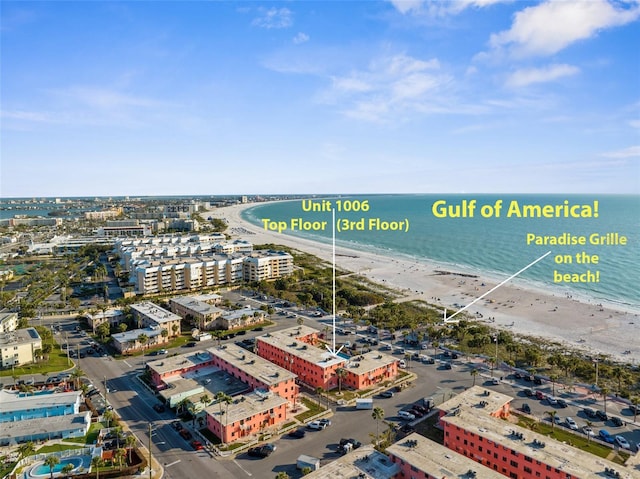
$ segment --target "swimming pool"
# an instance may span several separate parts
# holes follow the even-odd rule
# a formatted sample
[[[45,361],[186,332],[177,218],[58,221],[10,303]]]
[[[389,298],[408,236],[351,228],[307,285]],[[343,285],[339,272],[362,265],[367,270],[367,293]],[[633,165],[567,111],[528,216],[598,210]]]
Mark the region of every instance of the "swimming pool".
[[[67,464],[71,464],[73,468],[71,472],[76,472],[81,467],[86,467],[85,462],[90,465],[90,457],[86,456],[71,456],[60,460],[60,462],[53,467],[53,474],[59,474]],[[44,477],[49,477],[51,473],[50,467],[42,462],[35,465],[29,472],[29,477],[37,478]]]

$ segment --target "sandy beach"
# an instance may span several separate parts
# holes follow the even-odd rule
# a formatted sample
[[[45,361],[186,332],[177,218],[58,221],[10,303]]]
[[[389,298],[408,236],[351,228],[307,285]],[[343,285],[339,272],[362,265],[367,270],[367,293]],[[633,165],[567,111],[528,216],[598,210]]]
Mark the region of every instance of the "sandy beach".
[[[601,353],[621,361],[634,364],[640,359],[640,314],[616,309],[610,306],[581,301],[560,292],[556,295],[551,292],[526,288],[514,282],[508,282],[471,306],[466,310],[481,320],[499,328],[523,334],[551,339],[594,354]],[[414,261],[336,246],[336,263],[338,268],[350,271],[399,291],[403,294],[401,300],[420,299],[447,307],[449,316],[460,309],[453,304],[465,306],[484,294],[501,281],[492,282],[486,278],[467,276],[465,271],[453,271],[448,267],[447,272],[453,274],[443,274],[443,266],[427,261]],[[255,244],[273,243],[288,246],[314,255],[328,261],[332,260],[332,245],[269,231],[244,221],[240,215],[241,211],[256,204],[245,204],[210,210],[207,215],[225,219],[229,226],[226,232],[234,238],[243,238]]]

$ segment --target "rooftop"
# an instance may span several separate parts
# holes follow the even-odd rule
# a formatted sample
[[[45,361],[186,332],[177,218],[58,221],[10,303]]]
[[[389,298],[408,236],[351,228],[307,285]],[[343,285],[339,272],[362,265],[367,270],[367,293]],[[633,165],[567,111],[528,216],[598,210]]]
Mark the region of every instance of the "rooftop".
[[[178,296],[170,299],[170,301],[197,313],[205,316],[217,314],[222,312],[223,310],[204,301],[194,297],[186,296]]]
[[[413,433],[387,448],[387,452],[430,476],[452,478],[469,478],[467,473],[471,470],[476,472],[478,478],[485,479],[504,479],[505,476],[475,461],[455,452],[440,444],[430,440],[416,433]]]
[[[600,477],[604,472],[605,468],[613,468],[622,474],[621,478],[632,478],[629,469],[589,453],[552,439],[546,436],[489,415],[491,407],[481,405],[476,397],[476,403],[467,405],[457,408],[451,408],[449,413],[442,417],[442,421],[458,427],[498,444],[502,445],[524,456],[543,463],[563,472],[569,473],[577,477]],[[506,396],[492,391],[490,395]],[[455,401],[456,397],[445,404]]]
[[[366,373],[397,362],[397,359],[387,354],[376,351],[371,351],[363,354],[352,356],[345,366],[346,369],[354,373],[361,374]]]
[[[162,323],[172,321],[180,321],[181,317],[151,302],[140,302],[142,303],[137,303],[130,306],[131,310],[135,311],[142,315],[159,323]]]
[[[77,391],[42,394],[34,394],[26,395],[17,391],[4,390],[0,390],[0,408],[3,413],[9,413],[13,411],[19,411],[27,409],[41,409],[75,404],[82,393]]]
[[[241,420],[250,418],[258,414],[267,412],[270,410],[288,404],[287,400],[276,394],[264,391],[260,392],[257,390],[248,394],[236,397],[232,403],[227,406],[222,404],[222,422],[225,426],[237,422]],[[205,408],[206,412],[215,419],[220,422],[220,406],[217,402]]]
[[[345,363],[347,359],[340,357],[336,357],[330,353],[327,349],[321,346],[316,347],[299,340],[299,338],[319,333],[319,331],[304,325],[290,328],[270,333],[257,337],[258,349],[260,341],[271,345],[294,357],[302,359],[323,368],[331,367],[335,365],[341,365]]]
[[[30,328],[19,329],[9,332],[4,333],[0,333],[0,347],[4,347],[13,346],[24,343],[28,343],[36,341],[41,341],[41,339],[37,332],[35,328],[28,327]]]
[[[274,364],[259,356],[233,344],[229,344],[219,348],[208,348],[209,352],[230,364],[254,378],[258,379],[266,385],[276,385],[280,383],[297,377],[298,376],[281,367]]]
[[[351,452],[327,464],[305,476],[306,478],[317,479],[323,478],[330,479],[351,479],[355,478],[368,479],[390,479],[396,476],[399,471],[399,467],[390,461],[388,457],[377,451],[370,445],[363,445],[362,447]]]
[[[11,439],[22,438],[28,436],[40,436],[48,434],[55,436],[57,432],[60,432],[73,430],[88,429],[91,422],[91,412],[87,411],[82,413],[47,417],[45,422],[41,418],[2,423],[2,439]]]
[[[476,409],[480,403],[483,403],[484,412],[491,413],[498,411],[506,404],[511,402],[513,398],[511,396],[504,394],[478,386],[474,386],[457,395],[451,399],[439,405],[438,409],[449,412],[454,409],[459,408]]]
[[[212,354],[208,351],[198,350],[174,356],[164,357],[164,358],[148,362],[147,366],[158,374],[162,375],[180,370],[188,370],[212,361],[213,359]]]
[[[157,327],[155,328],[148,327],[146,328],[136,329],[128,331],[121,333],[116,333],[112,335],[113,339],[121,344],[128,342],[135,342],[140,335],[143,334],[150,338],[162,335],[162,328]]]

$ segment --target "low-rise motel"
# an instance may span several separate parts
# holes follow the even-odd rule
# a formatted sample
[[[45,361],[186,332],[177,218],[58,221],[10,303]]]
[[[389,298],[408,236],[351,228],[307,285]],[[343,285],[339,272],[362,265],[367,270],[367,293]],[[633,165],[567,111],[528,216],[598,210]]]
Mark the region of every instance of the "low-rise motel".
[[[630,458],[625,467],[522,427],[506,419],[509,417],[511,396],[475,386],[439,406],[440,422],[444,431],[444,446],[449,449],[505,476],[514,479],[540,478],[545,479],[584,479],[596,477],[612,477],[606,473],[613,471],[614,477],[629,478],[638,477],[636,466],[629,463],[637,461],[637,456]],[[416,475],[412,472],[412,477],[433,477],[426,475]],[[489,477],[480,473],[479,477]]]
[[[336,356],[330,353],[321,339],[319,331],[302,325],[256,337],[256,354],[288,370],[298,376],[299,380],[313,388],[321,387],[326,390],[331,390],[339,386],[359,390],[375,386],[384,381],[391,381],[395,379],[398,373],[398,360],[389,355],[374,351],[348,358],[340,355]],[[339,377],[338,370],[344,370],[343,374]]]

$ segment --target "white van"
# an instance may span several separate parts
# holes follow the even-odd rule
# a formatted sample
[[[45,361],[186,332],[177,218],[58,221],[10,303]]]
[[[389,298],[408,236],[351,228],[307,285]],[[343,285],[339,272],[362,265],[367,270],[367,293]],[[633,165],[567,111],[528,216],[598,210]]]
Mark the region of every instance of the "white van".
[[[400,360],[399,363],[399,367],[402,368],[406,368],[406,362],[404,360]]]

